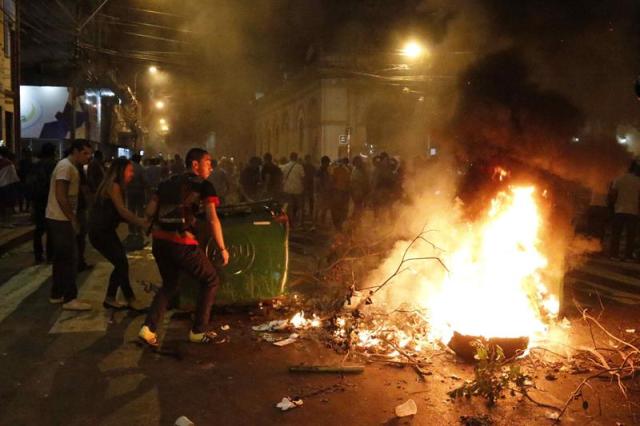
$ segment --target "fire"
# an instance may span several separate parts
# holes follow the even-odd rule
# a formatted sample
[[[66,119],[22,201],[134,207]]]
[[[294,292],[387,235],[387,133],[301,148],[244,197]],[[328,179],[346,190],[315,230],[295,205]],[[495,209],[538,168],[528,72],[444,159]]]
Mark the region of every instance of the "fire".
[[[302,328],[315,328],[321,326],[321,320],[314,313],[311,319],[306,319],[304,311],[300,311],[293,316],[289,321],[292,326],[297,329]]]
[[[547,258],[540,252],[542,243],[540,237],[542,221],[535,197],[535,187],[513,187],[507,191],[499,193],[493,200],[485,220],[472,226],[464,239],[454,252],[445,256],[445,261],[450,271],[435,294],[431,294],[424,304],[428,309],[432,337],[447,343],[455,331],[464,335],[491,337],[528,337],[532,340],[546,331],[545,318],[558,314],[559,304],[558,299],[549,294],[543,279],[543,273],[548,264]]]

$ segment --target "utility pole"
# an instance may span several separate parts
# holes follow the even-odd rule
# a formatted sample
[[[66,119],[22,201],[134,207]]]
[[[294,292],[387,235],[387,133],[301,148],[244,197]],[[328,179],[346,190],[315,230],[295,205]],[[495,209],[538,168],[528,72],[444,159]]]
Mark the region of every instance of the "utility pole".
[[[20,107],[21,109],[20,96],[21,70],[21,45],[20,41],[21,29],[21,0],[15,0],[15,26],[14,49],[12,53],[12,57],[14,62],[13,71],[12,75],[14,83],[13,93],[14,97],[14,120],[13,124],[14,128],[14,142],[15,152],[21,152],[21,118]]]
[[[103,0],[101,4],[97,7],[93,11],[76,29],[74,52],[74,63],[75,73],[73,83],[71,88],[72,126],[70,133],[70,139],[73,143],[75,139],[77,122],[76,109],[79,88],[77,82],[80,77],[80,37],[84,28],[99,12],[108,2],[110,0]],[[80,7],[78,4],[76,11],[76,22],[80,23]]]

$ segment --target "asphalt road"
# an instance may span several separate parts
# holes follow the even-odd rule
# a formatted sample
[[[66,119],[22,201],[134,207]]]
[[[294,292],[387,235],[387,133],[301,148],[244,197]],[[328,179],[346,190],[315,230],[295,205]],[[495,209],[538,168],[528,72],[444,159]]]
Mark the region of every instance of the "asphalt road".
[[[451,402],[446,393],[473,376],[473,368],[457,361],[449,353],[434,357],[430,375],[423,382],[411,368],[400,368],[368,363],[363,374],[353,376],[294,374],[288,372],[288,365],[341,363],[343,357],[313,339],[303,339],[286,347],[277,347],[256,335],[251,326],[264,321],[266,313],[257,308],[233,313],[218,311],[214,313],[220,343],[204,346],[186,343],[189,319],[182,315],[169,316],[163,328],[163,355],[137,345],[135,337],[144,317],[126,312],[109,313],[101,307],[110,266],[92,250],[87,258],[97,266],[79,276],[80,297],[94,304],[92,313],[66,313],[48,302],[51,280],[50,265],[32,266],[29,245],[22,245],[0,259],[0,375],[0,425],[172,425],[179,416],[186,416],[197,425],[329,425],[376,425],[385,424],[438,425],[459,424],[460,415],[487,415],[497,424],[549,424],[548,410],[516,397],[509,396],[490,410],[480,398]],[[629,383],[629,398],[625,399],[614,384],[600,382],[585,391],[584,397],[592,402],[585,411],[579,402],[572,405],[564,419],[568,424],[632,424],[640,422],[640,387],[637,381]],[[542,370],[537,378],[538,399],[561,406],[583,377],[579,375],[559,374],[558,380],[549,381]],[[142,298],[151,299],[151,294],[145,292],[143,282],[159,282],[157,269],[148,249],[130,254],[133,289]],[[604,322],[618,330],[634,327],[640,331],[640,314],[636,305],[605,302]],[[410,398],[417,403],[418,415],[398,420],[393,409]],[[302,396],[304,406],[282,413],[274,405],[285,396]],[[571,338],[587,338],[588,332],[569,311],[574,327]],[[294,253],[293,262],[304,268],[304,256]],[[305,253],[313,252],[313,247],[305,247]]]

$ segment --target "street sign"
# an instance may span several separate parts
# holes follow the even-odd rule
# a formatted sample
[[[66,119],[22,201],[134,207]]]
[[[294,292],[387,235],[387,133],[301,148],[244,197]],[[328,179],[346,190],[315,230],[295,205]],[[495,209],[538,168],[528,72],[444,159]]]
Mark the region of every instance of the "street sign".
[[[339,144],[341,145],[345,145],[349,142],[348,141],[347,135],[339,135]]]

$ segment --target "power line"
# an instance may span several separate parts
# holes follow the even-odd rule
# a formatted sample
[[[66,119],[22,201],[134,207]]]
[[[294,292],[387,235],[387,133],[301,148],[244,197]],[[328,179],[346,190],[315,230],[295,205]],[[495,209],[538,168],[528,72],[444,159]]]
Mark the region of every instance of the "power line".
[[[124,34],[145,38],[156,40],[163,41],[178,43],[188,43],[185,41],[179,40],[166,38],[162,37],[154,36],[126,31],[123,31],[123,35]]]
[[[193,31],[184,29],[180,29],[172,27],[162,25],[152,24],[146,22],[134,21],[123,21],[120,17],[104,14],[100,15],[112,20],[112,22],[107,22],[107,24],[115,25],[130,26],[141,26],[166,30],[185,33],[194,33]]]
[[[131,10],[140,12],[145,13],[166,16],[178,18],[187,19],[187,16],[183,15],[179,15],[174,13],[159,11],[156,10],[139,8],[122,6],[115,5],[116,8]]]

